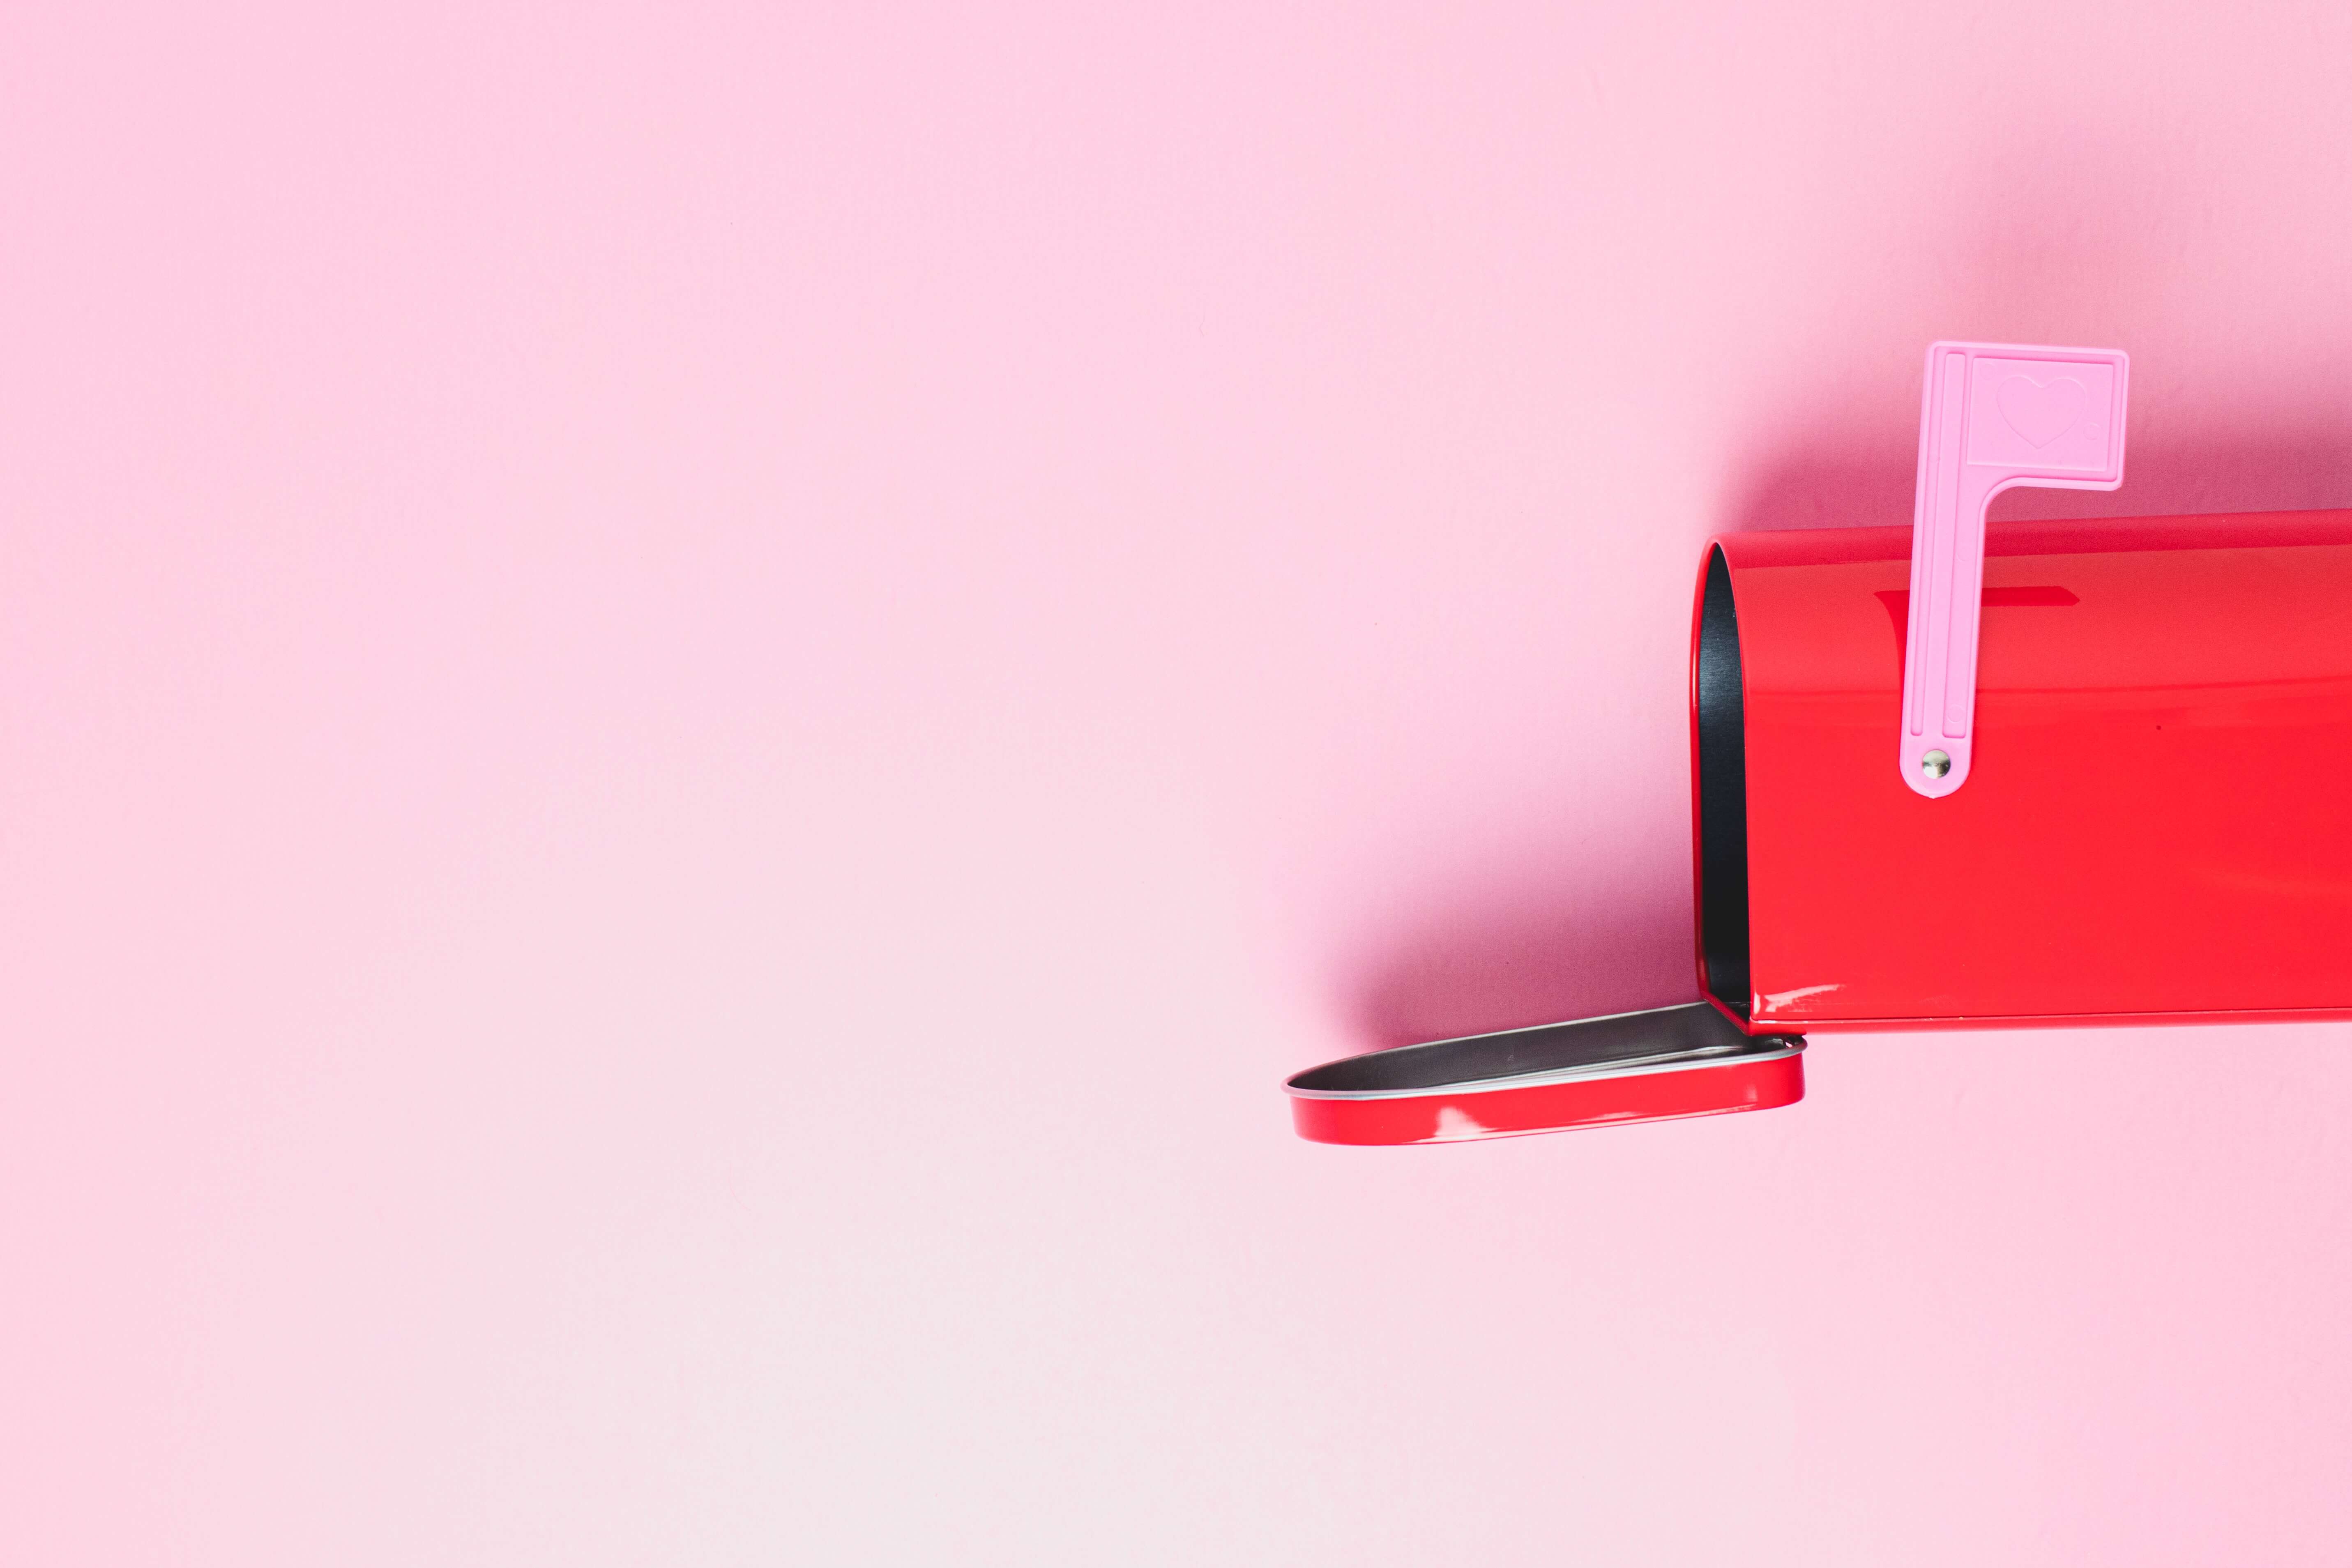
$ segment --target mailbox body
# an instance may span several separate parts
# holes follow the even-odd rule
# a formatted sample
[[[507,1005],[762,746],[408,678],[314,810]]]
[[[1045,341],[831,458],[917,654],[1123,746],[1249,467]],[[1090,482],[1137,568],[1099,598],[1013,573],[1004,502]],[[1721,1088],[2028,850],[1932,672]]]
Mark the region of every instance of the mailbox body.
[[[1712,541],[1703,557],[1694,628],[1694,815],[1702,992],[1750,1032],[2352,1017],[2352,511],[1993,524],[1989,528],[1972,776],[1949,798],[1923,798],[1896,773],[1912,531],[1892,528],[1732,534]]]

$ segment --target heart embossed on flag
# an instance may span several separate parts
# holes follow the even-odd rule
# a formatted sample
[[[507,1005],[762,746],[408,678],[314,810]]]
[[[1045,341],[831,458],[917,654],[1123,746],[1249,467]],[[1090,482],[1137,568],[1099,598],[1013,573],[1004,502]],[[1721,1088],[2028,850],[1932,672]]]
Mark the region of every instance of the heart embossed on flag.
[[[2046,446],[2075,426],[2089,397],[2084,386],[2071,377],[2058,377],[2044,385],[2021,374],[2006,378],[1999,386],[1996,396],[1999,408],[2010,426],[2036,447]]]

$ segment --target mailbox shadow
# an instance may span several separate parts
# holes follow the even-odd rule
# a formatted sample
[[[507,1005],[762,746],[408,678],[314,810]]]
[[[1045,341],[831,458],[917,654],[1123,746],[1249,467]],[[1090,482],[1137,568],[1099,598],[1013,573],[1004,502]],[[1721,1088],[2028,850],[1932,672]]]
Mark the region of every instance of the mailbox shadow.
[[[2114,492],[2020,489],[1995,498],[1990,515],[1996,519],[2078,518],[2313,510],[2352,507],[2352,426],[2288,424],[2249,437],[2218,433],[2189,438],[2146,437],[2127,453],[2126,483]],[[1913,514],[1916,439],[1863,442],[1792,452],[1764,466],[1738,491],[1722,524],[1726,531],[1909,525]]]
[[[1546,900],[1530,890],[1503,891],[1486,900],[1465,897],[1372,948],[1342,982],[1341,1000],[1351,1032],[1371,1049],[1689,1002],[1697,996],[1686,867],[1661,867],[1660,887],[1622,890],[1614,898]]]

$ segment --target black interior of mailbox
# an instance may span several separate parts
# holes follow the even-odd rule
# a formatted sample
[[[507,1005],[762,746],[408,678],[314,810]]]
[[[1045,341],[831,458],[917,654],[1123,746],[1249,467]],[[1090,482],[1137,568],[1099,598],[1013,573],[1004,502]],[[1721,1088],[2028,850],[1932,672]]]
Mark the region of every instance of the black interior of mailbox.
[[[1696,679],[1700,845],[1700,923],[1706,984],[1712,995],[1740,1017],[1748,1017],[1750,987],[1748,830],[1743,683],[1737,616],[1727,563],[1719,547],[1710,552],[1701,617]]]

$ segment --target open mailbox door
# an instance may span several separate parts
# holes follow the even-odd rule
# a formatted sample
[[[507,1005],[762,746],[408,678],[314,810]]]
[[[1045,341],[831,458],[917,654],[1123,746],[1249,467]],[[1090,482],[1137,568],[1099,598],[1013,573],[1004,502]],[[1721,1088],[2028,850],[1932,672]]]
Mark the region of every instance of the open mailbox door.
[[[1746,1035],[1713,1006],[1701,1003],[1384,1050],[1333,1062],[1296,1075],[1287,1083],[1299,1135],[1318,1142],[1367,1144],[1435,1142],[1513,1135],[1614,1122],[1697,1116],[1786,1105],[1802,1097],[1802,1039],[1790,1035]]]

